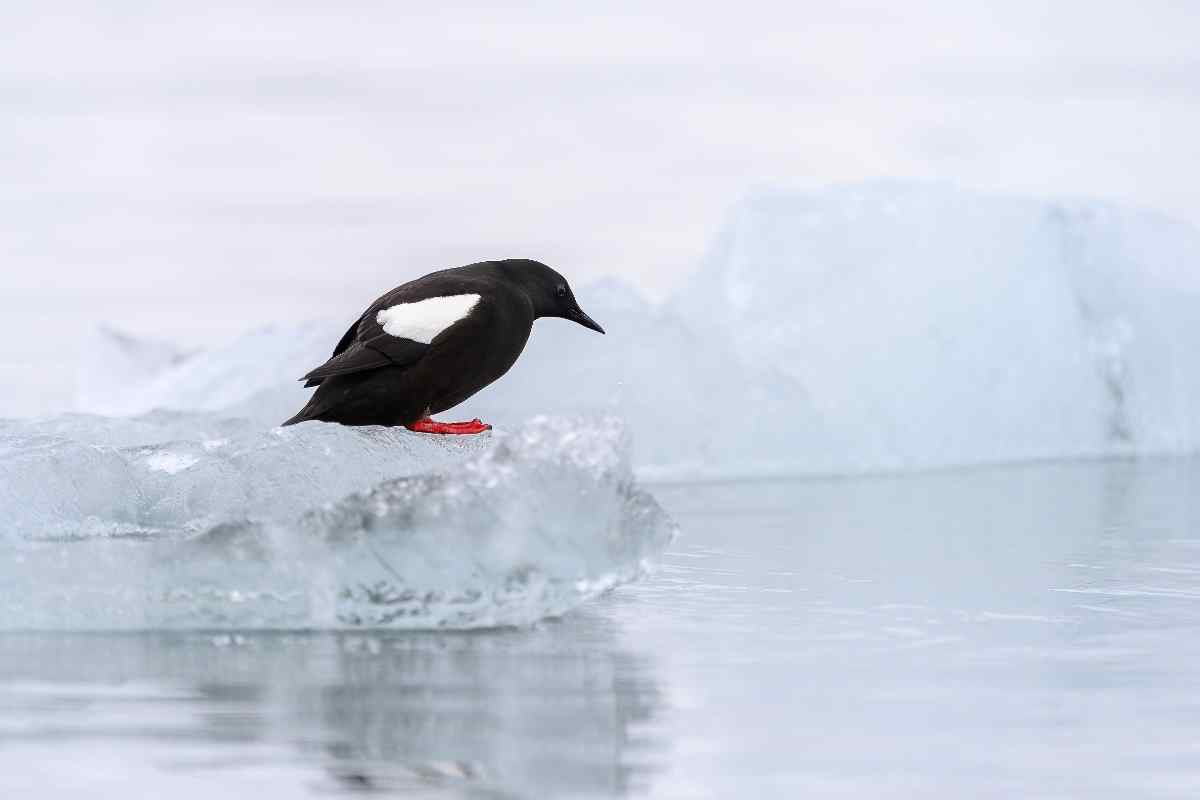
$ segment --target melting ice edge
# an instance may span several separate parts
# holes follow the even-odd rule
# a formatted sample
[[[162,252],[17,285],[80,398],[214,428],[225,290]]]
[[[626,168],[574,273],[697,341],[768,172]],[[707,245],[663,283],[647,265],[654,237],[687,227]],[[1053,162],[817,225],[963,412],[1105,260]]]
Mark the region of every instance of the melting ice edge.
[[[159,412],[133,419],[73,416],[38,422],[0,422],[0,509],[7,519],[0,545],[8,550],[0,568],[0,629],[132,630],[182,628],[471,628],[527,624],[561,614],[612,587],[642,576],[675,535],[675,525],[652,497],[633,482],[626,428],[615,418],[536,418],[511,431],[478,437],[432,437],[394,429],[352,428],[316,423],[266,431],[247,429],[245,422],[205,414]]]

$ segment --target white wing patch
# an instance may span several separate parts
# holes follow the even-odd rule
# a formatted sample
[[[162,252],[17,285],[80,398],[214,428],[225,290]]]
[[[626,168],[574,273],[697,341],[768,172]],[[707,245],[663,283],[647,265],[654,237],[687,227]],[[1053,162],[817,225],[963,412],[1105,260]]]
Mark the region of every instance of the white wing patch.
[[[436,297],[410,303],[401,303],[381,310],[377,313],[376,322],[390,335],[428,344],[440,333],[467,315],[479,301],[480,294],[465,294]]]

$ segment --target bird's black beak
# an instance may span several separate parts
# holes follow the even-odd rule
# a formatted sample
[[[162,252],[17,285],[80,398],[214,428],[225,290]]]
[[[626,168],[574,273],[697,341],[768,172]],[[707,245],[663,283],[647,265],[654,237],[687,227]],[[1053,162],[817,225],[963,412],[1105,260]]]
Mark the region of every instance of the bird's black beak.
[[[566,318],[576,322],[585,327],[605,335],[604,329],[576,305],[575,307],[566,314]]]

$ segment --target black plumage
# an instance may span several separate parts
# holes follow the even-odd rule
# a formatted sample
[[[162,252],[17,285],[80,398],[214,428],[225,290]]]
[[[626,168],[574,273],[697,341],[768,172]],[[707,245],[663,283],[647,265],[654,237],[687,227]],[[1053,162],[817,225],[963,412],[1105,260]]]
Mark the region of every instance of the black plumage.
[[[522,352],[536,318],[560,316],[602,333],[603,329],[581,310],[565,278],[544,264],[524,258],[483,262],[435,272],[399,286],[375,300],[350,327],[337,344],[330,359],[301,378],[317,389],[307,404],[283,425],[314,419],[351,425],[404,425],[434,432],[468,433],[487,428],[478,423],[429,423],[428,417],[459,404],[507,372]],[[463,316],[449,321],[444,329],[424,332],[432,337],[426,343],[418,333],[405,336],[386,320],[390,309],[412,309],[407,305],[445,297],[469,303],[474,295],[479,297]]]

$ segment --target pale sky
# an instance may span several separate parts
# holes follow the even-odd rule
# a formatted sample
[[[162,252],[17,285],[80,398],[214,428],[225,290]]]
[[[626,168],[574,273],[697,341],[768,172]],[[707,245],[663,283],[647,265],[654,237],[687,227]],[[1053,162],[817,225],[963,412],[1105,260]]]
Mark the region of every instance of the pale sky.
[[[748,189],[769,184],[802,187],[885,176],[932,178],[992,191],[1108,197],[1200,223],[1200,2],[898,3],[544,3],[500,10],[486,3],[161,3],[116,1],[100,3],[27,3],[5,10],[0,62],[0,213],[0,415],[52,412],[69,407],[81,342],[97,323],[201,345],[264,322],[319,316],[351,319],[377,294],[425,271],[489,257],[526,256],[549,261],[579,284],[605,274],[620,274],[661,298],[693,268],[728,208]]]

